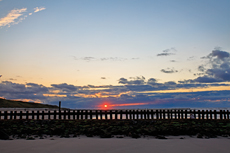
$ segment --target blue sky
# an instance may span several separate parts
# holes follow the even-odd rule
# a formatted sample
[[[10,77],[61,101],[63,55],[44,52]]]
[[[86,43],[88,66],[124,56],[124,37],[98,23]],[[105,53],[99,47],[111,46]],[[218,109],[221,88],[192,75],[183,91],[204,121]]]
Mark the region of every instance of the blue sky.
[[[230,89],[229,85],[230,77],[230,19],[229,0],[167,0],[163,1],[157,0],[135,0],[109,1],[105,0],[65,1],[0,0],[0,7],[0,82],[0,97],[28,101],[56,104],[61,100],[64,106],[74,108],[97,108],[106,102],[112,107],[127,108],[182,107],[229,107],[229,101]]]

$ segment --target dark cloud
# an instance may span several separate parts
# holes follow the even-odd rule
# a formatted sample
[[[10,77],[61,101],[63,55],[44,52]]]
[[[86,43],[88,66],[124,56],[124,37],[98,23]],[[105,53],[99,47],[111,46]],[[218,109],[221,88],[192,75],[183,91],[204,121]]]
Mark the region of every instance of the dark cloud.
[[[225,60],[223,59],[228,58],[230,57],[230,53],[226,52],[227,51],[213,50],[212,53],[209,54],[208,57],[215,57],[221,60]]]
[[[106,77],[101,77],[101,79],[106,79]]]
[[[177,73],[178,71],[173,68],[168,68],[166,69],[161,69],[161,72],[166,73]]]
[[[141,85],[145,83],[145,78],[143,77],[135,77],[137,78],[132,78],[132,80],[128,80],[124,78],[120,78],[118,81],[119,84],[136,85]]]
[[[230,53],[229,53],[225,51],[218,50],[214,50],[207,56],[202,58],[205,59],[209,59],[208,63],[205,65],[200,65],[198,68],[198,70],[202,72],[200,75],[204,74],[201,76],[193,80],[193,81],[198,82],[208,83],[215,82],[226,82],[230,81]]]
[[[214,78],[207,76],[201,76],[203,77],[199,77],[193,80],[194,82],[205,83],[211,83],[218,82],[222,82],[222,80]]]
[[[52,84],[50,85],[56,89],[63,90],[61,91],[73,92],[78,90],[78,88],[77,87],[73,85],[69,85],[65,83],[61,83],[63,84]]]
[[[170,62],[176,62],[176,60],[170,60]]]
[[[178,51],[174,48],[169,48],[171,49],[166,49],[162,51],[164,53],[160,53],[156,55],[159,56],[167,56],[174,55],[176,54],[171,52],[175,52]]]
[[[173,53],[161,53],[157,54],[157,56],[165,56],[176,55]]]

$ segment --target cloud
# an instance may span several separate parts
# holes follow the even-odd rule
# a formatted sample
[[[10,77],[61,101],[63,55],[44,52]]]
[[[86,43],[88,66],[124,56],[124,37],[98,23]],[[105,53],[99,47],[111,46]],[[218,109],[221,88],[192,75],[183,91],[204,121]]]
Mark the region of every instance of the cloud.
[[[168,68],[166,69],[161,69],[161,72],[166,73],[177,73],[178,71],[173,68]]]
[[[167,49],[163,50],[163,53],[160,53],[156,55],[159,56],[167,56],[174,55],[176,54],[171,52],[175,52],[178,51],[174,48],[169,48],[171,49]]]
[[[114,57],[109,57],[107,58],[100,58],[101,61],[111,60],[112,61],[123,61],[128,59],[124,58]]]
[[[58,89],[64,91],[73,92],[78,90],[78,88],[77,87],[73,85],[69,85],[65,83],[61,83],[63,84],[52,84],[50,85],[56,89]]]
[[[23,13],[27,11],[27,8],[24,8],[20,9],[15,9],[10,11],[10,13],[9,13],[4,17],[0,19],[0,27],[7,26],[8,24],[9,28],[12,24],[17,24],[26,18],[24,17],[25,18],[20,18],[23,14]]]
[[[101,79],[106,79],[106,77],[101,77]]]
[[[143,76],[141,77],[132,78],[132,80],[128,80],[124,78],[120,78],[118,81],[119,84],[136,85],[141,85],[145,83],[144,79],[145,81],[145,78]]]
[[[173,53],[159,53],[161,54],[157,54],[157,56],[165,56],[176,55]]]
[[[34,13],[47,9],[44,7],[37,7],[35,8],[34,9]]]
[[[203,65],[203,64],[198,67],[198,70],[202,72],[203,76],[201,76],[193,80],[193,81],[202,82],[229,82],[230,80],[230,53],[228,52],[215,49],[210,54],[205,57],[201,57],[204,59],[208,59],[209,60],[207,64],[205,65]]]
[[[225,58],[229,58],[230,57],[230,53],[226,52],[227,51],[213,50],[212,53],[211,53],[206,57],[212,57],[210,58],[215,57],[217,57],[217,59],[224,60]]]

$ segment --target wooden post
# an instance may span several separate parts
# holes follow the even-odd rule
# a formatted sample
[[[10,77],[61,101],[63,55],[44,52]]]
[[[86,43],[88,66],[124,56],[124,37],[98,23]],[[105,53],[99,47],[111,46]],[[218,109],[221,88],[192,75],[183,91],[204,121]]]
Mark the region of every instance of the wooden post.
[[[4,119],[6,120],[8,116],[8,112],[6,110],[4,113]]]
[[[32,111],[32,118],[34,121],[34,111]]]
[[[20,111],[20,119],[22,119],[22,111]]]
[[[109,119],[107,117],[107,110],[105,110],[105,120]]]
[[[51,118],[50,113],[50,109],[48,112],[48,120],[52,119]]]
[[[133,119],[137,119],[138,113],[137,115],[138,111],[136,110],[134,110],[132,111]],[[135,116],[136,116],[136,117],[135,118]]]
[[[223,113],[224,119],[228,119],[227,118],[225,110],[223,110]]]
[[[185,110],[185,118],[187,121],[187,114],[188,114],[187,110]]]
[[[10,118],[12,121],[13,117],[13,111],[11,111],[10,114]]]
[[[201,114],[200,110],[198,110],[197,115],[198,115],[198,119],[201,119]]]
[[[28,121],[29,118],[29,114],[28,116],[29,112],[27,110],[26,112],[26,118]]]
[[[170,119],[170,115],[169,110],[166,110],[167,115],[167,119]]]
[[[61,110],[61,101],[59,101],[59,113]],[[59,119],[60,119],[60,118],[59,117]]]
[[[151,110],[151,119],[154,119],[154,113],[152,109]]]
[[[210,111],[206,110],[206,118],[208,121],[209,117],[209,112]]]
[[[121,109],[120,112],[120,120],[122,120],[122,114],[123,114]]]
[[[132,119],[133,113],[132,111],[134,110],[129,110],[129,119]]]
[[[98,119],[98,110],[95,111],[96,119],[97,121]]]
[[[227,119],[229,119],[229,110],[227,110]]]
[[[42,120],[44,120],[44,111],[42,111]]]
[[[202,118],[204,121],[205,117],[204,118],[205,114],[204,110],[202,110],[202,111]]]
[[[115,110],[115,120],[117,120],[117,110]]]
[[[210,116],[211,121],[213,118],[213,114],[212,110],[209,110]]]
[[[72,113],[73,113],[73,120],[75,120],[75,114],[76,116],[75,111],[74,109]]]
[[[110,120],[112,120],[113,116],[112,113],[113,115],[113,111],[111,109],[109,112],[110,116]]]
[[[125,111],[126,117],[126,121],[128,118],[128,110]]]
[[[172,109],[168,111],[170,111],[170,119],[173,119],[173,114]]]
[[[165,121],[165,110],[163,110],[163,118]]]
[[[0,121],[2,117],[1,116],[2,114],[0,110]]]
[[[217,113],[215,109],[214,112],[214,119],[217,119]]]
[[[178,114],[178,119],[181,119],[181,110],[177,110]]]
[[[222,114],[222,110],[221,109],[219,115],[220,113],[220,118],[222,121],[223,117]]]
[[[79,120],[79,110],[77,110],[77,120]]]
[[[163,116],[162,115],[162,110],[160,108],[159,112],[159,116],[161,120]]]
[[[100,110],[100,118],[102,121],[103,117],[102,110]]]
[[[157,111],[156,109],[156,119],[159,119],[158,109]]]
[[[70,120],[70,110],[68,110],[68,120]]]

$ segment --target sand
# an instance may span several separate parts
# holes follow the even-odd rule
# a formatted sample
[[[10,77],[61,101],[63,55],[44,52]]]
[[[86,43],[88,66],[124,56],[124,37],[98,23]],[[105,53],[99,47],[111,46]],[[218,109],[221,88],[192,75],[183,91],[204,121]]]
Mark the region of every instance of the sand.
[[[188,136],[185,136],[185,139],[180,139],[180,137],[167,137],[168,139],[164,140],[152,138],[142,138],[138,139],[126,138],[112,138],[108,139],[94,138],[89,138],[82,136],[83,137],[71,138],[60,138],[54,137],[52,141],[51,138],[31,140],[13,139],[15,140],[0,140],[0,152],[3,153],[44,153],[48,152],[53,153],[119,153],[145,153],[149,152],[162,153],[198,153],[206,153],[229,152],[230,146],[230,139],[221,137],[220,138],[204,139],[192,138]]]

